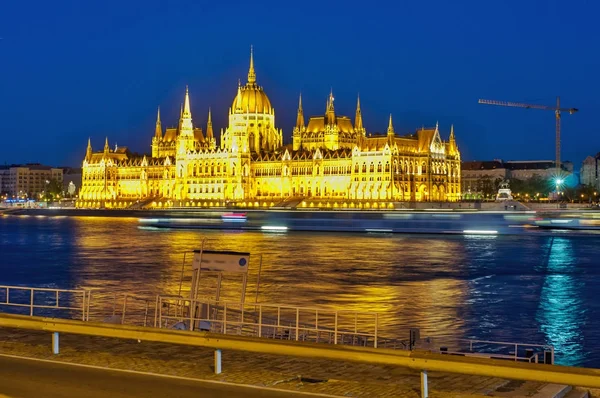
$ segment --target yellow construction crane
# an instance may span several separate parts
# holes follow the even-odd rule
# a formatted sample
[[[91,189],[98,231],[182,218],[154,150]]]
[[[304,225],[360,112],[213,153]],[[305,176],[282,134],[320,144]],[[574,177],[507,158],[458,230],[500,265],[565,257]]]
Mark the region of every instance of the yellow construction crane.
[[[556,106],[550,106],[531,104],[491,100],[479,99],[479,104],[485,104],[502,106],[532,109],[550,110],[555,112],[556,124],[556,175],[559,179],[561,175],[561,164],[560,153],[561,149],[560,144],[560,121],[562,112],[568,112],[569,114],[573,114],[579,110],[575,108],[560,108],[560,97],[557,97],[557,101]]]

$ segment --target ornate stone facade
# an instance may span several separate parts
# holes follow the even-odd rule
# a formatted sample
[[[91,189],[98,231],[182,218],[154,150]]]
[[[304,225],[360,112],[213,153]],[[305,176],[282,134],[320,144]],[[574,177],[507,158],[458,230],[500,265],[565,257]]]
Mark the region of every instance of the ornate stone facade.
[[[324,116],[311,117],[306,125],[300,97],[292,145],[283,145],[283,132],[276,127],[274,109],[262,87],[257,85],[253,57],[251,53],[247,84],[243,86],[238,83],[237,93],[229,110],[229,126],[221,134],[220,146],[216,143],[209,109],[206,133],[193,125],[187,87],[178,127],[162,129],[159,110],[150,155],[134,156],[125,147],[110,149],[107,138],[103,151],[94,153],[89,141],[83,165],[82,187],[78,207],[185,206],[222,206],[228,204],[238,204],[246,206],[265,206],[309,200],[320,200],[352,207],[357,203],[370,203],[408,201],[455,201],[460,199],[460,153],[451,127],[448,141],[442,141],[438,124],[433,128],[422,128],[411,134],[401,136],[394,132],[391,115],[386,135],[369,135],[364,127],[358,99],[354,125],[349,117],[336,115],[333,93],[329,95]]]

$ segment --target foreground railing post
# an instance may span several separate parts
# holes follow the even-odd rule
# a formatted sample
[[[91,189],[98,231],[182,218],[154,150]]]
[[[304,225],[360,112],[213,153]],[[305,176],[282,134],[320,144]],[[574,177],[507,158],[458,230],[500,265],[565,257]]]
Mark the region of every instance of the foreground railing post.
[[[262,305],[259,305],[259,324],[258,337],[262,337]]]
[[[374,348],[377,348],[378,346],[378,313],[375,313],[375,323],[374,340]]]
[[[222,372],[221,361],[221,351],[220,349],[216,349],[214,353],[214,370],[215,374],[219,374]]]
[[[58,332],[54,332],[52,335],[52,346],[53,354],[57,355],[58,353],[59,355],[59,334]]]
[[[338,343],[338,311],[335,311],[334,324],[334,344],[337,345]]]
[[[30,316],[33,316],[34,312],[34,290],[32,287],[30,290]]]
[[[428,398],[428,381],[427,372],[428,371],[424,370],[422,371],[421,372],[421,398]]]

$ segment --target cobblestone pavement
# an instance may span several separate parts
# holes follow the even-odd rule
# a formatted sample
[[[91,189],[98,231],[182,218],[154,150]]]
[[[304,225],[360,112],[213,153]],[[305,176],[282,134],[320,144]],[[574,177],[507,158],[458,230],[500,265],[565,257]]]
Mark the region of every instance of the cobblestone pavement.
[[[362,364],[313,359],[304,359],[230,351],[223,351],[222,356],[223,374],[215,375],[213,369],[213,350],[194,347],[64,334],[60,335],[60,355],[51,354],[51,333],[0,329],[0,353],[107,367],[245,384],[350,397],[399,397],[420,398],[420,376],[418,372],[408,369],[390,366]],[[470,376],[429,372],[430,397],[472,397],[486,395],[509,397],[532,396],[544,384],[514,382],[490,377]]]

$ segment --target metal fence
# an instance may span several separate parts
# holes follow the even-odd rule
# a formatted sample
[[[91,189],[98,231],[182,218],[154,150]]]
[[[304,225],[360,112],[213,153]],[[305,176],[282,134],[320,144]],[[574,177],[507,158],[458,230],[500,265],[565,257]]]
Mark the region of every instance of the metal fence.
[[[0,308],[6,308],[5,312],[23,315],[79,319],[85,321],[93,320],[107,323],[186,330],[209,331],[215,333],[241,335],[274,339],[406,350],[414,347],[444,354],[502,359],[522,362],[554,364],[554,348],[549,345],[544,345],[469,339],[442,340],[434,339],[419,339],[417,344],[411,339],[387,338],[380,336],[378,328],[379,316],[374,312],[362,312],[266,303],[247,303],[220,301],[208,298],[192,300],[176,296],[159,296],[151,297],[132,294],[112,294],[84,289],[58,289],[0,285]],[[92,306],[92,292],[94,297]]]
[[[543,363],[554,364],[554,347],[550,345],[531,344],[523,343],[470,339],[457,339],[452,341],[446,340],[433,340],[428,342],[420,342],[419,348],[426,349],[444,354],[510,360],[518,362]]]
[[[91,299],[91,291],[83,289],[78,289],[74,290],[68,289],[39,288],[29,287],[0,285],[0,307],[6,308],[7,312],[32,316],[36,315],[45,316],[51,316],[80,319],[84,321],[89,320],[89,307]]]
[[[215,301],[210,299],[192,300],[169,296],[158,296],[156,304],[157,312],[154,326],[161,328],[175,328],[189,330],[204,330],[216,333],[243,335],[285,340],[306,341],[322,343],[378,347],[378,313],[332,310],[310,307],[301,307],[268,303],[247,304],[236,302]]]

